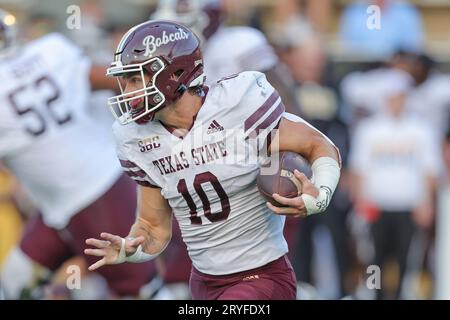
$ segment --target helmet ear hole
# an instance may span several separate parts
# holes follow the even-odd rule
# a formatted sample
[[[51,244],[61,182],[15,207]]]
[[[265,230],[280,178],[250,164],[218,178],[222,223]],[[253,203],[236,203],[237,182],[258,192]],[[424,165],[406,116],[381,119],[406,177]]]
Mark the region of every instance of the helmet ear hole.
[[[187,91],[187,87],[183,84],[182,84],[177,88],[176,92],[181,95],[185,92]]]

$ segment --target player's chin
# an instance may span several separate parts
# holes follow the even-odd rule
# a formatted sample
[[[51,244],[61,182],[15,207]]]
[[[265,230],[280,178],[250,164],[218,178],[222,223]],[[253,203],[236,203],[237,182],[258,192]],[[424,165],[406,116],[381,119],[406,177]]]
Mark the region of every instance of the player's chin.
[[[131,115],[134,117],[136,117],[144,113],[145,111],[145,107],[143,103],[139,103],[138,105],[132,107],[131,110]]]
[[[151,120],[152,115],[151,114],[147,114],[143,116],[140,116],[145,112],[145,108],[143,105],[142,107],[133,109],[131,112],[131,116],[134,118],[138,118],[134,121],[138,124],[144,124]]]

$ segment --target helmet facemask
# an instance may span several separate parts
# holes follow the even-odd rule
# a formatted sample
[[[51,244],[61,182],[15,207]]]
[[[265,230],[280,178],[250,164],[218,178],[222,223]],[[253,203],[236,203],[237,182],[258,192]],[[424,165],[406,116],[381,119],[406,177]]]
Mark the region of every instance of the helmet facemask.
[[[108,103],[115,118],[122,124],[127,124],[134,121],[140,124],[153,120],[155,113],[164,107],[175,103],[188,89],[202,86],[205,80],[205,76],[203,72],[203,61],[198,37],[184,26],[168,21],[148,21],[130,29],[124,36],[118,46],[115,56],[115,60],[107,70],[107,75],[116,77],[122,94],[120,94],[108,99]],[[124,86],[124,79],[129,86]]]
[[[108,104],[115,118],[122,124],[127,124],[134,121],[141,125],[153,119],[156,112],[167,105],[176,101],[189,88],[202,86],[205,80],[201,63],[190,73],[172,66],[165,64],[161,58],[156,57],[142,63],[123,66],[120,60],[116,60],[111,67],[107,69],[107,76],[116,76],[122,94],[108,98]],[[163,72],[170,73],[172,82],[169,87],[173,87],[175,92],[171,92],[168,98],[158,87],[158,77]],[[142,88],[129,92],[125,92],[124,77],[137,75],[136,74],[140,75]],[[146,81],[146,73],[150,80]],[[181,71],[181,75],[176,73]],[[143,102],[143,106],[139,105]],[[143,101],[138,100],[143,99]]]
[[[144,123],[152,119],[155,112],[165,105],[166,99],[165,95],[160,91],[156,85],[158,76],[166,68],[164,63],[160,58],[156,57],[142,63],[134,64],[123,66],[119,60],[115,61],[110,68],[107,69],[107,76],[116,76],[121,93],[108,99],[108,104],[115,118],[122,124],[127,124],[134,121]],[[123,83],[123,77],[134,74],[139,73],[142,83],[142,88],[129,92],[125,92],[125,87]],[[151,81],[146,81],[145,74],[149,75]],[[143,99],[143,105],[140,106],[140,99]],[[151,70],[153,74],[150,74],[145,70]]]

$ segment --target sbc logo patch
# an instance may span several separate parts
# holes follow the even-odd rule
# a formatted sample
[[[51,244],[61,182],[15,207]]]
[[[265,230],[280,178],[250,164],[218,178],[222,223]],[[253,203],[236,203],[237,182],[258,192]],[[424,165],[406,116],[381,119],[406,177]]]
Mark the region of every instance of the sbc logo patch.
[[[160,147],[159,138],[159,136],[155,136],[141,140],[138,141],[138,144],[140,152],[144,153],[155,149]]]

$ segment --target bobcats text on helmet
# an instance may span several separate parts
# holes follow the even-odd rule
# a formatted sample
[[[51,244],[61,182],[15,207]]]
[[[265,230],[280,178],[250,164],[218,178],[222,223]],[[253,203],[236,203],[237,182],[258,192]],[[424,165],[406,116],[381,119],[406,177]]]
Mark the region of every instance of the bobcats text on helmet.
[[[143,43],[146,49],[144,56],[151,57],[152,55],[156,50],[158,48],[171,42],[175,42],[181,40],[187,39],[189,38],[189,34],[182,29],[178,30],[180,31],[174,33],[170,33],[168,36],[164,30],[163,33],[161,37],[155,37],[152,35],[150,35],[144,38]]]

